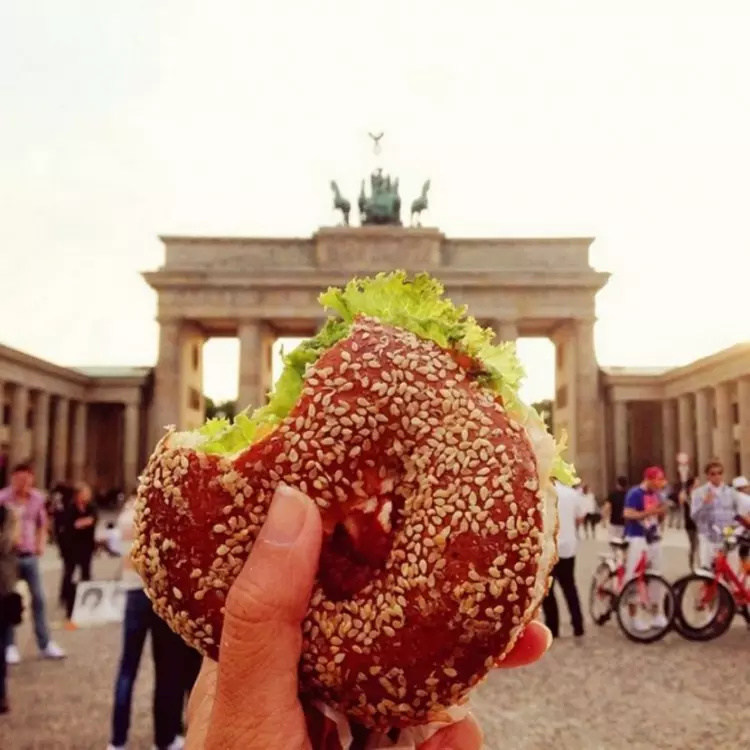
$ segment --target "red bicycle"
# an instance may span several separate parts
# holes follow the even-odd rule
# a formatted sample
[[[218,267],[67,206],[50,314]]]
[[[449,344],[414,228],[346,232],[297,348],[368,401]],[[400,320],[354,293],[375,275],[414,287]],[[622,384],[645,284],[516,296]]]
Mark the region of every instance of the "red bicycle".
[[[659,575],[648,571],[648,558],[644,549],[639,559],[632,578],[625,583],[625,552],[628,546],[627,540],[613,539],[609,542],[613,550],[619,550],[619,554],[603,556],[594,573],[590,590],[589,604],[592,620],[598,625],[603,625],[615,610],[621,630],[631,640],[642,643],[650,643],[661,639],[671,628],[675,610],[674,593],[669,583]]]
[[[728,553],[741,544],[747,544],[750,539],[748,531],[730,529],[725,531],[723,542],[713,562],[713,571],[699,570],[678,580],[674,586],[676,607],[674,628],[686,639],[704,641],[719,637],[729,628],[736,613],[741,613],[750,626],[750,561],[742,561],[740,570],[736,572],[728,561]]]

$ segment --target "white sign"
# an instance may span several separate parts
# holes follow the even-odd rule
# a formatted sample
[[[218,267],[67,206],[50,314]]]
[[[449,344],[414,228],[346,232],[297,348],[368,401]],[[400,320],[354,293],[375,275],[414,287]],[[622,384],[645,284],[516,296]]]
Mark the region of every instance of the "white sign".
[[[118,581],[89,581],[77,583],[75,602],[71,619],[74,624],[80,627],[87,627],[122,621],[124,617],[126,593]]]

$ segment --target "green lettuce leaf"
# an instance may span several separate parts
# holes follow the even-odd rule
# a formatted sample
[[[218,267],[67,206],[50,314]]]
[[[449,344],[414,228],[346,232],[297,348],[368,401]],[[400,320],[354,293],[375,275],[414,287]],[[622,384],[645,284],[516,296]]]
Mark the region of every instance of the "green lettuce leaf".
[[[347,336],[357,315],[374,317],[383,323],[404,328],[445,348],[452,348],[472,358],[480,369],[477,379],[501,397],[506,409],[523,423],[541,421],[534,410],[520,401],[518,391],[525,374],[516,354],[514,343],[492,344],[494,333],[490,328],[482,328],[463,306],[457,306],[443,296],[444,289],[441,283],[424,272],[409,279],[404,271],[388,272],[370,278],[354,279],[341,288],[330,288],[318,298],[322,305],[335,313],[317,335],[305,341],[284,357],[284,368],[267,404],[250,413],[243,411],[231,422],[225,419],[210,420],[193,435],[192,444],[205,452],[228,454],[242,450],[269,432],[289,414],[303,389],[305,372],[325,351]],[[574,468],[561,457],[566,445],[564,439],[556,444],[551,474],[565,484],[572,484],[575,478]]]

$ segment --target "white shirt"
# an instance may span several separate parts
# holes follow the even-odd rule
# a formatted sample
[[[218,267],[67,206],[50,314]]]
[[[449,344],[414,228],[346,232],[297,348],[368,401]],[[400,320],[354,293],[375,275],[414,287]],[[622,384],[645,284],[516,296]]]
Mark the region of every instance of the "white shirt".
[[[750,515],[750,494],[749,494],[735,490],[737,502],[738,511],[739,515],[745,516]]]
[[[585,509],[585,513],[590,514],[596,514],[598,511],[598,507],[595,494],[592,491],[587,493],[580,493],[583,500],[583,508]]]
[[[130,552],[135,534],[134,515],[134,501],[130,500],[125,505],[117,520],[117,527],[121,536],[122,569],[121,582],[121,587],[127,590],[143,589],[143,582],[137,572],[136,572],[130,559]]]
[[[585,499],[579,492],[558,482],[554,482],[558,498],[558,517],[559,521],[558,540],[558,553],[560,558],[570,558],[575,556],[577,547],[576,521],[583,518],[586,514]]]

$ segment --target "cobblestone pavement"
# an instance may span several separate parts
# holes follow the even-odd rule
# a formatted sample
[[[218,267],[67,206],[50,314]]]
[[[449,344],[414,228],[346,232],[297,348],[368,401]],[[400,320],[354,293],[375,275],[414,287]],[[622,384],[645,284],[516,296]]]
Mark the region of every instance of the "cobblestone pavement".
[[[474,709],[485,731],[487,750],[558,750],[640,748],[741,748],[750,744],[750,635],[739,618],[728,633],[716,641],[704,644],[686,642],[674,633],[654,645],[642,646],[628,642],[613,621],[601,628],[589,625],[585,638],[573,640],[566,630],[540,663],[521,670],[495,671],[472,699]],[[105,749],[108,739],[112,686],[121,644],[117,625],[72,632],[56,630],[54,636],[70,655],[62,662],[50,662],[37,659],[28,622],[17,638],[25,660],[11,669],[9,685],[12,713],[0,717],[0,746],[1,750]],[[145,652],[135,692],[130,750],[148,749],[151,745],[150,694],[152,681],[149,651]],[[577,562],[578,587],[584,601],[597,553],[605,548],[604,541],[583,541]],[[686,556],[681,532],[671,532],[665,543],[666,574],[672,580],[686,571]],[[44,561],[46,586],[52,603],[59,575],[54,551]],[[96,559],[94,573],[101,578],[113,575],[115,566],[111,560]],[[561,619],[565,623],[568,614],[561,604]]]

